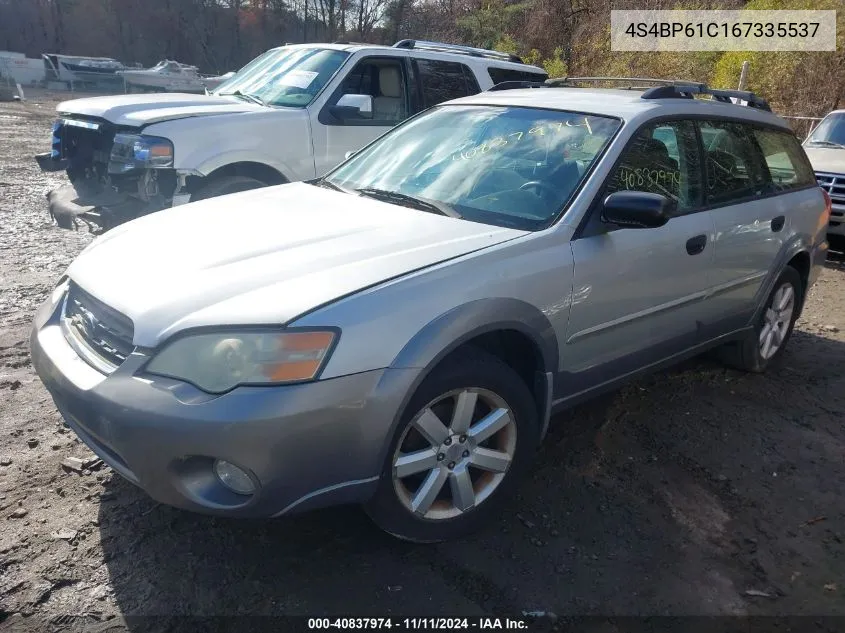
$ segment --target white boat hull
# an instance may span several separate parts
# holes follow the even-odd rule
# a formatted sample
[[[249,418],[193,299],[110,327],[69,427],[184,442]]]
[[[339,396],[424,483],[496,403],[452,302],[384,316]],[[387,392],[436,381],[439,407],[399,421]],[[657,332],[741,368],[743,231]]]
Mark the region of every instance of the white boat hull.
[[[127,85],[143,89],[173,92],[204,92],[205,86],[200,77],[169,76],[163,73],[140,71],[122,71],[121,75]]]

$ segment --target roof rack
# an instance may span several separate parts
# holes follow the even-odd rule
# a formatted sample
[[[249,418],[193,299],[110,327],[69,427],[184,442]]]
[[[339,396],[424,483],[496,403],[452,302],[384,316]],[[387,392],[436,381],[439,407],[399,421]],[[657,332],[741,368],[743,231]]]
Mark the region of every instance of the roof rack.
[[[642,86],[630,86],[626,89],[644,90],[641,99],[692,98],[696,95],[708,95],[714,100],[725,103],[732,103],[771,112],[771,107],[765,99],[747,91],[714,89],[703,83],[684,80],[670,80],[650,78],[610,77],[564,77],[546,80],[545,82],[511,81],[502,82],[491,87],[488,91],[496,91],[513,89],[532,88],[575,87],[574,84],[588,82],[629,82],[633,84],[646,84]]]
[[[696,94],[710,95],[712,99],[721,102],[730,103],[744,102],[749,107],[771,112],[771,107],[767,101],[751,92],[734,90],[713,89],[704,84],[674,84],[655,87],[643,92],[642,99],[685,98],[692,98]]]
[[[395,43],[392,47],[406,49],[427,50],[468,55],[518,63],[524,63],[520,56],[502,52],[460,45],[450,44],[430,41],[409,39],[404,39]]]

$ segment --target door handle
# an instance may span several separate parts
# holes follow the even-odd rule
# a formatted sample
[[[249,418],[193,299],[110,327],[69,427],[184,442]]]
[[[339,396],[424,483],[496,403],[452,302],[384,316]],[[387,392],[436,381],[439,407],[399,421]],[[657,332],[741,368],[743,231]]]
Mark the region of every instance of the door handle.
[[[699,235],[689,239],[686,243],[686,249],[689,255],[696,255],[700,253],[705,249],[707,242],[707,235]]]
[[[785,223],[785,216],[777,216],[771,220],[771,228],[773,232],[778,232],[784,227]]]

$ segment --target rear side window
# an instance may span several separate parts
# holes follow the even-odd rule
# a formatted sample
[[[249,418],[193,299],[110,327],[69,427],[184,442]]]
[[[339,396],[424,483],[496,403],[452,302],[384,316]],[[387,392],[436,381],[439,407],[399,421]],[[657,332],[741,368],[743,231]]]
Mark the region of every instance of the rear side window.
[[[416,64],[419,74],[421,83],[423,107],[427,108],[446,101],[478,93],[480,89],[474,75],[468,67],[460,63],[426,59],[417,59]]]
[[[522,81],[541,82],[547,79],[548,75],[544,73],[529,72],[516,70],[507,68],[499,68],[490,66],[488,69],[488,73],[494,85],[500,83],[508,81]]]
[[[708,204],[722,204],[737,201],[762,194],[768,180],[764,160],[757,147],[754,131],[750,126],[733,122],[717,121],[706,121],[699,124],[705,152],[706,192]]]
[[[755,129],[753,133],[762,152],[773,184],[776,191],[781,191],[815,185],[816,181],[812,168],[797,139],[791,134],[774,130],[764,129]]]

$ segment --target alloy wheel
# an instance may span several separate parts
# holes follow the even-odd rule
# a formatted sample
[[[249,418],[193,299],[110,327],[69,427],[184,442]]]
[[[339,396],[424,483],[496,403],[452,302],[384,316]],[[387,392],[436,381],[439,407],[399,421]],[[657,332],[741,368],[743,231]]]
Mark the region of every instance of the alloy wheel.
[[[421,409],[413,418],[401,437],[392,462],[393,483],[397,496],[406,509],[423,519],[440,520],[455,518],[479,505],[493,493],[503,480],[512,462],[516,448],[517,428],[512,412],[505,401],[495,393],[484,389],[472,388],[451,391],[440,396]]]
[[[761,357],[765,360],[772,358],[781,347],[790,328],[795,307],[795,292],[791,283],[783,283],[774,294],[764,316],[763,325],[759,335],[759,348]]]

